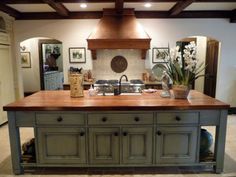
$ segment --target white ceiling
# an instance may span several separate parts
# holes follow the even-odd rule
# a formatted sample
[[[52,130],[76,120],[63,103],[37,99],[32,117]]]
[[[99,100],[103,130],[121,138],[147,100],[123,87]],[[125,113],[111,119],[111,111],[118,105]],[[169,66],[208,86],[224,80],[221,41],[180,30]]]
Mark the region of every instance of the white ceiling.
[[[171,9],[176,3],[174,2],[172,3],[150,3],[152,6],[149,8],[144,7],[144,4],[146,3],[124,3],[124,8],[135,8],[135,10],[142,11],[167,11]]]
[[[84,8],[84,9],[79,6],[83,3],[63,3],[63,4],[68,10],[73,12],[74,11],[102,11],[103,8],[114,8],[115,6],[115,4],[113,3],[87,3],[87,8]]]
[[[236,9],[236,3],[194,3],[192,4],[185,9],[186,10],[192,10],[190,11],[195,10],[231,10]]]
[[[236,9],[236,3],[193,3],[184,10],[231,10]],[[167,11],[171,9],[175,4],[176,3],[165,3],[162,2],[158,3],[150,3],[153,5],[149,8],[144,7],[144,3],[124,3],[124,7],[127,8],[135,8],[135,10],[142,11]],[[114,4],[116,3],[87,3],[87,8],[84,9],[80,7],[80,3],[63,3],[66,8],[70,11],[102,11],[103,8],[114,8]],[[55,12],[55,10],[48,5],[46,4],[9,4],[7,5],[21,12]]]
[[[9,6],[19,11],[20,12],[55,12],[55,10],[53,8],[46,4],[6,4]]]

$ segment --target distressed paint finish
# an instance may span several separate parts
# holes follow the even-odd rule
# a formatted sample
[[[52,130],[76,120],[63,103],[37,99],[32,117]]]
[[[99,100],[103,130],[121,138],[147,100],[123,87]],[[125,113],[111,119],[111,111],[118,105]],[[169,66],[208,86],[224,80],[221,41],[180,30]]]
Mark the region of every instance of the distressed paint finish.
[[[10,139],[11,153],[12,165],[13,171],[15,174],[19,174],[23,173],[23,168],[20,163],[21,161],[21,149],[20,140],[19,129],[16,125],[16,119],[15,112],[8,112],[8,119],[9,133]]]

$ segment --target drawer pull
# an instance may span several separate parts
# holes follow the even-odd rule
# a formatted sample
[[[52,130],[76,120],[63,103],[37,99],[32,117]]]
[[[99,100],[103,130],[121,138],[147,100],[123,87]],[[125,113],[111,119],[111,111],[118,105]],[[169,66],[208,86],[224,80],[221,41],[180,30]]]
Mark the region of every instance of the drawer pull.
[[[62,122],[63,120],[63,118],[61,116],[57,118],[58,123],[59,122]]]
[[[128,133],[127,132],[123,132],[123,136],[127,136]]]
[[[140,119],[139,117],[135,117],[134,119],[137,123],[138,121],[139,123]]]
[[[180,121],[182,119],[178,116],[176,116],[176,121]]]
[[[116,132],[115,131],[114,136],[118,136],[119,134],[120,133]]]
[[[84,136],[85,134],[85,132],[80,132],[80,136]]]
[[[159,136],[163,134],[162,133],[161,131],[157,131],[157,135]]]
[[[106,122],[107,120],[106,116],[105,118],[104,116],[102,119],[103,122]]]

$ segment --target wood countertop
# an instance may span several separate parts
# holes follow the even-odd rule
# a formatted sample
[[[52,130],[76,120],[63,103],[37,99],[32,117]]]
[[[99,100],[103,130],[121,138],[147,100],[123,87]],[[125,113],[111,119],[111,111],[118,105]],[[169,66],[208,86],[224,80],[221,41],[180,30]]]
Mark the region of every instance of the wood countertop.
[[[8,105],[2,108],[6,111],[91,111],[114,110],[119,110],[124,111],[135,110],[139,111],[146,110],[173,110],[214,109],[228,109],[229,105],[191,89],[188,99],[184,99],[164,98],[160,97],[160,91],[153,93],[143,93],[142,95],[128,96],[123,95],[115,96],[89,96],[87,91],[84,91],[84,97],[76,98],[70,98],[70,91],[65,91],[40,91],[30,96],[24,98]]]

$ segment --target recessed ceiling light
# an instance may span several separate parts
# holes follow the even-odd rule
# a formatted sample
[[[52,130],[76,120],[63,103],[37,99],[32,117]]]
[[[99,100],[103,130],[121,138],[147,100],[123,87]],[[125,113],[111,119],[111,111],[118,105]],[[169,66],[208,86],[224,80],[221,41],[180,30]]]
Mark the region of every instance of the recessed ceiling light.
[[[79,6],[82,8],[86,8],[87,6],[87,4],[83,3]]]
[[[152,6],[151,3],[146,3],[145,2],[144,7],[149,8]]]

